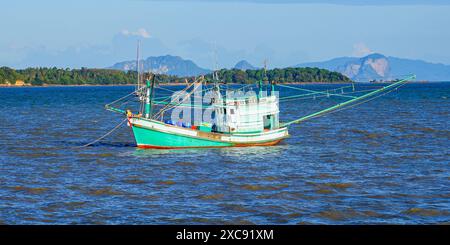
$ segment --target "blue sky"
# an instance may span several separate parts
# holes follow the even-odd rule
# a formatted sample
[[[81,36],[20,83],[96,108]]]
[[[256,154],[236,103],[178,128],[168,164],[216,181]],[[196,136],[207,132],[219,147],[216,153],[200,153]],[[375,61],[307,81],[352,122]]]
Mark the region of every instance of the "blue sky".
[[[142,40],[143,56],[172,54],[191,59],[202,67],[211,68],[214,63],[213,52],[217,53],[217,62],[220,67],[230,67],[243,58],[260,67],[264,59],[268,59],[270,67],[284,67],[306,62],[319,61],[342,56],[360,56],[373,52],[378,52],[390,56],[425,60],[436,63],[450,64],[450,1],[434,0],[386,1],[356,0],[321,0],[317,1],[307,0],[251,0],[239,1],[231,0],[163,1],[141,0],[104,0],[90,1],[84,0],[72,1],[42,0],[38,1],[17,0],[3,2],[0,18],[0,66],[4,65],[19,68],[31,66],[84,67],[106,67],[120,61],[134,59],[136,40]]]

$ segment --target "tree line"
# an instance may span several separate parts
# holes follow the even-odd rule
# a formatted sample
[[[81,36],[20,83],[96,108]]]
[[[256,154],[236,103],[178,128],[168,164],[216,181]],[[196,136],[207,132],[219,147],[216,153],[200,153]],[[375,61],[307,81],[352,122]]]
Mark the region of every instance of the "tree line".
[[[309,83],[307,82],[316,83],[350,83],[353,81],[341,73],[331,71],[324,69],[305,67],[307,68],[277,68],[265,71],[264,69],[254,70],[244,70],[246,71],[235,69],[223,69],[218,71],[218,75],[221,80],[226,83],[254,83],[258,81],[274,81],[277,83]],[[212,75],[210,74],[206,76],[210,80],[212,79]]]
[[[0,84],[10,84],[14,85],[17,81],[23,81],[24,83],[36,86],[49,85],[114,85],[135,84],[137,79],[137,71],[124,71],[105,69],[95,69],[85,68],[77,69],[45,68],[30,68],[18,70],[6,67],[0,67]],[[327,82],[332,83],[347,82],[353,82],[349,78],[339,73],[317,68],[289,68],[277,69],[279,68],[265,71],[263,69],[257,70],[222,69],[217,72],[221,81],[225,83],[236,83],[240,84],[247,83],[252,83],[263,80],[267,80],[274,81],[278,83],[297,82]],[[159,74],[156,79],[160,83],[182,83],[187,80],[192,81],[195,77],[181,77]],[[206,81],[212,82],[213,78],[212,73],[205,76]]]

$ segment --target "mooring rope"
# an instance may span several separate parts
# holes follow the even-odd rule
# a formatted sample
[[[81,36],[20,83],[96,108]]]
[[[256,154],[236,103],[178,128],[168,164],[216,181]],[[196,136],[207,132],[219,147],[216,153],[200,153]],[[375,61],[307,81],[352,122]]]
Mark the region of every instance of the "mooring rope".
[[[126,118],[122,121],[111,130],[102,136],[91,142],[87,144],[81,146],[73,147],[74,149],[78,149],[87,147],[98,142],[111,134],[116,130],[125,122],[129,119],[127,118]]]

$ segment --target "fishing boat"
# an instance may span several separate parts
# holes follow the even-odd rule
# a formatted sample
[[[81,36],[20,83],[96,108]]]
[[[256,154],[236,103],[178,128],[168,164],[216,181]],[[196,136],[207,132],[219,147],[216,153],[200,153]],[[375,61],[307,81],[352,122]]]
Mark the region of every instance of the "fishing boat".
[[[355,84],[326,91],[318,91],[285,85],[267,81],[260,81],[256,84],[256,91],[251,88],[245,93],[233,93],[240,96],[228,96],[231,89],[227,88],[225,96],[216,72],[213,72],[214,83],[203,91],[204,77],[200,77],[187,85],[182,91],[171,96],[161,97],[155,97],[155,90],[157,74],[153,74],[142,82],[141,76],[138,72],[138,84],[134,92],[105,106],[107,110],[122,114],[133,133],[137,147],[142,148],[173,149],[181,148],[270,146],[278,143],[290,136],[288,130],[289,126],[336,111],[351,107],[368,101],[397,89],[410,80],[415,79],[413,75],[384,87],[365,91],[366,92],[355,97]],[[277,87],[283,87],[298,90],[303,93],[286,99],[327,97],[336,96],[347,99],[345,101],[288,122],[280,123],[280,107],[279,100],[282,100],[277,92]],[[187,108],[187,112],[198,109],[202,115],[207,109],[213,120],[203,121],[203,116],[193,122],[190,118],[168,119],[167,113],[181,107]],[[138,100],[140,106],[136,111],[116,106],[130,96]],[[185,101],[193,94],[201,97],[205,96],[206,90],[211,98],[205,103],[195,104]],[[137,69],[139,69],[139,61],[137,61]],[[242,88],[239,88],[237,92],[241,92]],[[161,108],[156,111],[157,106]],[[346,90],[351,90],[347,94]]]
[[[270,90],[266,93],[259,85],[259,91],[253,95],[240,97],[231,99],[223,97],[218,84],[213,87],[215,95],[208,107],[217,119],[213,122],[202,122],[192,125],[188,122],[184,121],[175,122],[170,120],[164,120],[163,111],[177,106],[194,107],[190,105],[183,105],[183,102],[165,102],[155,99],[155,83],[156,75],[151,79],[147,79],[144,86],[135,91],[142,103],[142,108],[138,113],[114,107],[112,103],[105,106],[107,110],[123,114],[134,135],[137,147],[142,148],[172,149],[176,148],[223,147],[268,146],[274,145],[289,137],[288,129],[290,125],[308,120],[370,100],[396,89],[415,77],[413,76],[407,78],[357,97],[339,94],[328,91],[313,91],[305,94],[309,96],[346,96],[349,100],[319,111],[285,123],[280,123],[279,118],[280,112],[278,98],[275,94],[275,83],[269,83]],[[158,104],[165,106],[157,112],[153,114],[153,107]],[[198,81],[196,86],[188,85],[194,92],[198,86]],[[286,85],[280,84],[276,86],[283,86],[294,88]],[[304,93],[298,97],[305,97]]]
[[[174,148],[220,147],[268,146],[276,144],[289,136],[288,127],[280,125],[279,120],[279,108],[277,98],[273,90],[268,93],[261,92],[255,95],[231,99],[227,99],[222,96],[219,85],[215,85],[214,90],[215,96],[210,103],[209,108],[217,119],[214,123],[208,122],[202,122],[197,125],[192,125],[188,122],[175,122],[168,120],[157,120],[158,116],[161,116],[161,109],[158,113],[153,113],[153,106],[159,102],[153,100],[154,97],[155,75],[152,80],[146,80],[143,113],[134,113],[129,110],[124,110],[108,105],[105,107],[109,110],[120,113],[125,114],[127,118],[128,124],[132,129],[137,146],[141,148],[157,148],[161,149]],[[165,105],[174,107],[174,103]]]

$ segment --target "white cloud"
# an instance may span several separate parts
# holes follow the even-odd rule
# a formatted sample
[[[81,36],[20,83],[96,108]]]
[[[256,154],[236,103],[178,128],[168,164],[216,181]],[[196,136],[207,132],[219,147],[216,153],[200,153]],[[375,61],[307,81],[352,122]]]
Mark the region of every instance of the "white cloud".
[[[368,55],[374,53],[365,43],[360,42],[353,45],[353,56],[360,57]]]
[[[146,38],[150,38],[151,36],[149,32],[144,28],[141,28],[136,31],[124,30],[122,30],[121,34],[127,36],[136,36]]]

